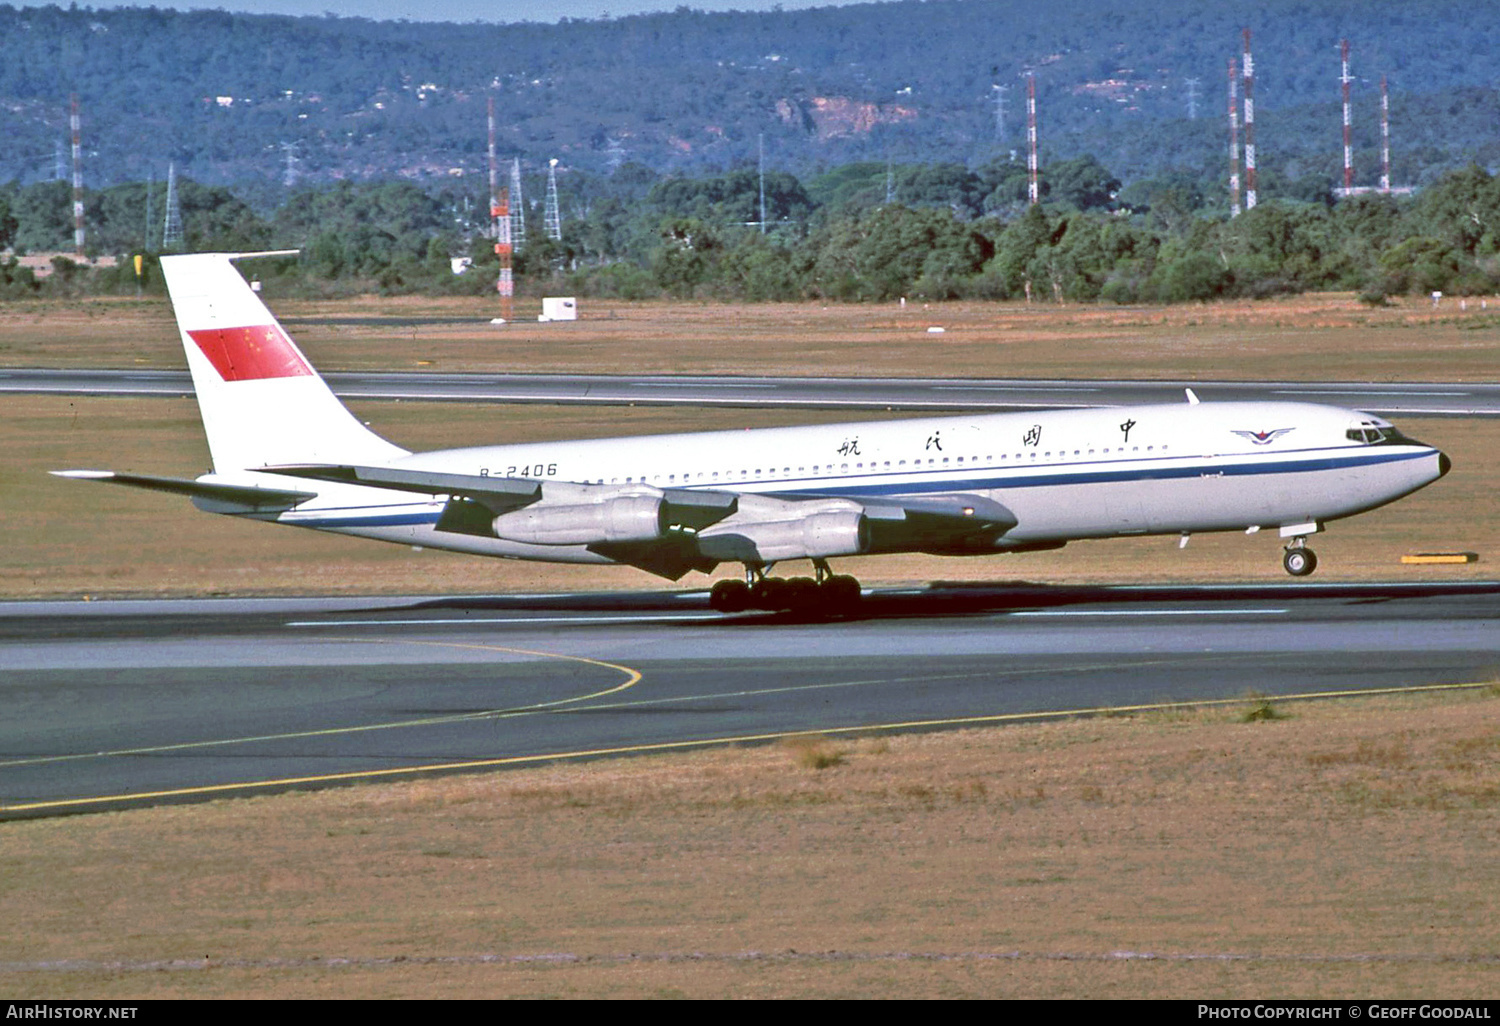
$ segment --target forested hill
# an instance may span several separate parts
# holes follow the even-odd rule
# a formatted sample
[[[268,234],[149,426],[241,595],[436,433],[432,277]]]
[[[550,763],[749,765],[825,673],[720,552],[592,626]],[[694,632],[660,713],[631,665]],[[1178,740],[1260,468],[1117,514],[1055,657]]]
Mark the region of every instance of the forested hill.
[[[1125,182],[1175,169],[1215,175],[1225,162],[1226,60],[1238,56],[1244,24],[1254,31],[1259,146],[1263,165],[1290,178],[1332,173],[1340,161],[1338,41],[1348,37],[1354,49],[1356,148],[1363,183],[1377,175],[1377,82],[1390,76],[1397,180],[1419,182],[1466,161],[1500,164],[1500,21],[1456,0],[1264,0],[1247,8],[1214,0],[1065,0],[1023,5],[1006,0],[910,0],[896,3],[760,13],[676,12],[552,25],[436,24],[168,10],[0,7],[0,181],[51,179],[67,149],[68,93],[81,97],[89,185],[164,177],[168,159],[185,175],[204,183],[313,182],[342,177],[447,177],[484,171],[486,95],[493,91],[500,109],[502,155],[604,173],[628,160],[665,172],[701,173],[754,161],[761,136],[771,166],[801,172],[856,160],[950,161],[974,167],[1024,145],[1025,73],[1035,72],[1045,159],[1093,154]],[[995,86],[1006,87],[1004,124],[995,124]],[[1188,121],[1189,79],[1197,79],[1197,121]]]

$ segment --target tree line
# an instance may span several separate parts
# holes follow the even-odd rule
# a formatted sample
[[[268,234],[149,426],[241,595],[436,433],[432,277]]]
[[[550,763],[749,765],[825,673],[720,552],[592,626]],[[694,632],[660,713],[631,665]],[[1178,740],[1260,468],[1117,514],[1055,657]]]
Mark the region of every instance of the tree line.
[[[1365,194],[1335,201],[1327,181],[1263,182],[1263,203],[1232,218],[1207,200],[1196,176],[1178,172],[1125,187],[1093,156],[1049,165],[1040,205],[1027,204],[1027,169],[1007,158],[973,169],[953,164],[850,163],[809,178],[746,167],[699,177],[664,176],[629,162],[609,175],[572,174],[562,192],[562,238],[546,237],[538,203],[527,203],[527,241],[514,256],[518,294],[748,301],[1018,299],[1034,302],[1181,302],[1326,290],[1356,291],[1372,303],[1400,293],[1491,293],[1500,287],[1500,180],[1476,165],[1449,173],[1412,198]],[[330,295],[364,293],[482,294],[492,289],[498,267],[487,225],[488,200],[462,181],[427,190],[407,181],[349,182],[295,191],[275,209],[260,211],[232,189],[180,180],[178,188],[186,250],[301,249],[269,270],[281,294]],[[157,291],[164,186],[133,182],[86,194],[90,249],[123,257],[115,268],[90,269],[60,255],[53,274],[39,278],[12,256],[0,261],[0,298],[134,291],[138,285],[129,255],[146,254],[145,288]],[[63,182],[0,185],[0,246],[18,253],[72,249],[71,185]],[[454,257],[472,261],[465,273],[453,273]]]

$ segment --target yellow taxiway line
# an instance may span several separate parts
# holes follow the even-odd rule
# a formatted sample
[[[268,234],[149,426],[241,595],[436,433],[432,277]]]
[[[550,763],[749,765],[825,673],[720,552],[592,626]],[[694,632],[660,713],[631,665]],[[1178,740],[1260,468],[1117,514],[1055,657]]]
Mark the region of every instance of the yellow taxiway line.
[[[726,744],[766,742],[790,738],[867,732],[1001,724],[1014,722],[1238,705],[1261,700],[1294,701],[1469,690],[1496,686],[1493,680],[1455,684],[1422,685],[1312,692],[1251,698],[1217,699],[1090,707],[1062,710],[905,721],[804,730],[781,731],[596,748],[329,774],[303,776],[76,799],[69,799],[0,806],[0,814],[86,808],[112,803],[148,801],[191,796],[203,796],[248,790],[386,779],[394,777],[508,767],[532,763],[685,750]],[[634,670],[635,680],[599,694],[607,694],[632,685],[641,678]],[[583,659],[604,666],[625,667]]]

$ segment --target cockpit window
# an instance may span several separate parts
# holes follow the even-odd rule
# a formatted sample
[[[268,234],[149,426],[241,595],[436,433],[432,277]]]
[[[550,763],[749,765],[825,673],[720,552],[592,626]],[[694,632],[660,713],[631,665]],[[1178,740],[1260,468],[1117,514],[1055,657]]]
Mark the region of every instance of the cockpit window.
[[[1414,444],[1413,440],[1404,435],[1393,426],[1366,423],[1358,427],[1349,429],[1346,433],[1346,438],[1352,441],[1367,445],[1390,444]]]

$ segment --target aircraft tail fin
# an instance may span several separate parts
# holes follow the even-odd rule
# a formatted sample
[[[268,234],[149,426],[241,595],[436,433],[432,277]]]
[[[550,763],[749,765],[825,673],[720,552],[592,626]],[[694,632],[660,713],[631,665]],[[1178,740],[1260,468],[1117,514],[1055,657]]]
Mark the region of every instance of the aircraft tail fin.
[[[378,464],[407,455],[407,451],[381,438],[358,421],[337,398],[231,262],[242,257],[276,254],[208,254],[163,256],[161,263],[193,381],[216,473],[224,474],[276,464],[328,462]]]

